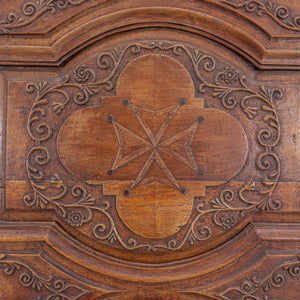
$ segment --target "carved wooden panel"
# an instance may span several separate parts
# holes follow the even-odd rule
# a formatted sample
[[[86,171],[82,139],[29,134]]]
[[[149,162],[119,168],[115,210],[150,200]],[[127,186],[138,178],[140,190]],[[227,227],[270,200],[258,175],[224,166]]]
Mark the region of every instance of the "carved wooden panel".
[[[0,6],[0,46],[1,150],[0,299],[256,299],[296,299],[299,292],[300,249],[299,204],[300,195],[299,106],[299,60],[300,38],[298,8],[295,1],[171,1],[66,1],[5,1]]]

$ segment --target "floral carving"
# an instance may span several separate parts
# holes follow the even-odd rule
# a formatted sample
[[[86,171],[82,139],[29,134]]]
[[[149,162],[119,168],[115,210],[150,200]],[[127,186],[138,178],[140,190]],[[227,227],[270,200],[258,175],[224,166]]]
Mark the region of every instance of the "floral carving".
[[[299,276],[300,272],[300,257],[295,261],[282,263],[268,274],[267,276],[259,280],[255,275],[249,280],[244,280],[239,287],[231,287],[222,292],[217,295],[218,299],[227,300],[241,300],[245,299],[260,300],[268,299],[267,294],[270,289],[282,287],[285,283],[287,277],[294,277]],[[230,292],[234,292],[238,292],[233,299],[230,295]],[[265,293],[265,295],[261,295],[261,292]]]
[[[67,214],[66,218],[71,225],[75,227],[80,227],[82,225],[84,216],[80,210],[71,210],[67,212]]]
[[[220,222],[222,225],[223,229],[229,229],[234,226],[237,220],[236,219],[234,215],[232,214],[228,214],[226,215],[221,218]]]
[[[48,291],[48,294],[44,296],[38,296],[38,299],[43,300],[59,299],[66,300],[73,300],[80,299],[84,295],[91,293],[82,287],[76,284],[66,283],[65,280],[51,276],[45,277],[40,275],[32,268],[27,264],[23,262],[16,260],[9,259],[6,254],[0,254],[0,267],[2,270],[4,275],[8,276],[12,276],[19,273],[19,283],[24,287],[28,287],[35,290],[37,292],[42,292],[46,290]],[[69,290],[72,290],[72,295],[70,295]]]
[[[222,73],[221,77],[225,82],[229,84],[230,83],[232,83],[238,80],[239,76],[238,72],[232,68],[228,67],[226,67],[226,69]]]
[[[79,65],[74,71],[74,76],[78,83],[79,82],[86,82],[91,76],[93,79],[94,82],[96,78],[95,72],[91,69],[89,68],[85,65]]]
[[[4,20],[0,20],[0,34],[6,33],[11,30],[14,29],[26,26],[32,23],[47,12],[52,12],[50,13],[55,14],[57,10],[61,10],[65,9],[70,6],[79,5],[90,0],[36,0],[34,1],[26,1],[23,6],[22,10],[22,14],[19,14],[12,12],[9,13]]]
[[[229,230],[249,211],[266,211],[280,209],[281,201],[272,198],[280,173],[280,161],[275,150],[281,135],[279,118],[276,109],[275,101],[283,97],[281,90],[269,88],[262,85],[258,87],[248,85],[246,77],[233,67],[225,65],[217,68],[217,63],[215,58],[200,51],[191,49],[184,45],[159,42],[131,43],[124,48],[101,53],[97,60],[97,67],[93,68],[87,64],[82,64],[76,67],[70,75],[66,75],[59,81],[35,83],[28,84],[26,88],[28,93],[35,93],[35,99],[28,118],[27,131],[33,142],[33,146],[28,152],[26,162],[26,169],[33,193],[24,195],[23,201],[26,206],[44,208],[50,205],[57,210],[68,223],[75,227],[80,228],[87,224],[91,225],[91,235],[98,240],[116,243],[122,247],[130,250],[139,249],[146,251],[169,250],[178,250],[187,245],[193,245],[209,239],[215,235],[217,230],[222,231]],[[112,213],[114,204],[108,200],[94,195],[90,192],[87,183],[81,182],[71,185],[66,182],[58,171],[52,174],[45,175],[48,166],[52,161],[53,153],[49,150],[48,143],[57,133],[58,125],[47,119],[52,114],[57,117],[64,114],[67,109],[76,109],[99,103],[99,94],[113,95],[117,78],[123,58],[130,59],[152,51],[156,51],[188,62],[193,70],[199,93],[208,96],[223,109],[227,111],[241,111],[246,123],[254,120],[262,126],[256,133],[253,142],[259,150],[253,165],[257,171],[257,178],[244,182],[237,190],[233,190],[225,185],[223,191],[206,203],[196,197],[193,213],[189,223],[182,227],[178,234],[160,242],[154,242],[146,240],[139,240],[138,235],[124,238],[119,231]],[[95,224],[90,224],[95,214],[102,219]],[[210,216],[211,222],[204,221]]]
[[[287,29],[295,31],[300,31],[300,16],[294,16],[296,17],[291,16],[289,8],[285,6],[276,4],[271,1],[266,1],[266,5],[263,1],[255,0],[241,0],[237,2],[232,0],[220,0],[221,2],[229,5],[237,9],[242,8],[247,12],[255,14],[259,16],[263,16],[264,15],[268,16],[281,26]]]

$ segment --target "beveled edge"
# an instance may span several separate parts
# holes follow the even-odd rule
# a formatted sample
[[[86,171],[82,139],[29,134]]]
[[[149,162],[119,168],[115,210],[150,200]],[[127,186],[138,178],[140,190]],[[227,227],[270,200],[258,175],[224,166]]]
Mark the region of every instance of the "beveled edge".
[[[214,3],[215,15],[210,15],[203,11],[196,11],[174,7],[138,7],[130,9],[124,9],[117,11],[112,10],[106,14],[101,15],[101,7],[81,12],[74,20],[68,19],[55,30],[42,34],[29,35],[19,34],[0,36],[0,65],[55,66],[60,66],[83,49],[94,43],[117,34],[129,31],[150,28],[160,28],[176,30],[203,36],[215,41],[236,52],[261,69],[300,69],[300,54],[296,47],[292,50],[288,42],[282,44],[271,40],[265,30],[246,18],[241,18],[241,24],[234,24],[230,20],[234,15],[231,9],[222,7],[223,18],[228,17],[227,22],[216,15],[219,4]]]
[[[267,247],[276,248],[282,244],[289,243],[299,249],[300,245],[300,233],[299,214],[293,213],[284,214],[268,213],[264,220],[260,214],[252,214],[246,222],[242,222],[234,232],[235,234],[225,240],[219,240],[213,250],[207,250],[202,253],[190,253],[184,258],[179,256],[165,261],[155,259],[153,254],[149,260],[138,257],[135,253],[131,253],[132,257],[126,257],[124,251],[119,251],[118,255],[112,255],[106,254],[99,249],[92,248],[92,244],[82,240],[67,231],[56,221],[19,222],[10,220],[0,222],[0,242],[12,242],[19,244],[38,242],[46,245],[61,255],[63,259],[90,271],[109,277],[120,280],[148,283],[160,283],[166,281],[190,280],[191,278],[208,277],[213,278],[218,277],[221,273],[219,269],[226,270],[226,265],[233,265],[237,268],[241,267],[238,261],[245,261],[250,258],[255,262],[260,259],[262,251]],[[143,273],[142,278],[137,270]],[[173,276],[170,278],[170,271]],[[56,259],[52,255],[48,256]]]

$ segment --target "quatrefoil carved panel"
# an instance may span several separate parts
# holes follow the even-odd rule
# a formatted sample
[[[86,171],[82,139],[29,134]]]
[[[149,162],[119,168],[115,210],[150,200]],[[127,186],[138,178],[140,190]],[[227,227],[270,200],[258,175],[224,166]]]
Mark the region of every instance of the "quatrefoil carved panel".
[[[281,203],[270,199],[279,175],[279,159],[273,151],[279,140],[279,123],[273,100],[281,96],[280,91],[261,87],[259,92],[247,86],[244,76],[232,68],[223,66],[223,71],[215,71],[217,63],[213,57],[183,45],[158,42],[129,44],[124,49],[101,53],[97,61],[98,67],[105,76],[99,81],[100,74],[88,65],[79,65],[73,70],[74,79],[68,75],[59,83],[28,84],[27,92],[37,92],[28,121],[28,133],[36,144],[28,151],[26,167],[29,179],[34,192],[33,196],[26,194],[23,200],[27,206],[44,208],[51,205],[62,215],[64,219],[83,233],[102,242],[109,242],[122,248],[140,250],[178,250],[185,246],[204,241],[235,225],[248,211],[278,209]],[[257,158],[251,172],[257,177],[243,182],[230,181],[252,163],[248,161],[249,143],[253,144]],[[249,137],[247,124],[253,119],[268,127],[258,132],[255,139]],[[207,199],[206,190],[221,186],[214,198]],[[213,99],[220,99],[220,108],[214,108],[206,104]],[[242,112],[238,114],[231,113],[239,104]],[[205,73],[215,76],[213,81],[204,78]],[[256,117],[260,108],[264,119]]]
[[[172,235],[188,222],[192,209],[195,196],[205,196],[205,186],[218,185],[232,178],[242,167],[246,159],[248,144],[246,135],[242,127],[230,114],[214,109],[204,109],[204,100],[195,98],[193,81],[184,67],[174,59],[156,54],[149,54],[140,57],[129,63],[119,77],[116,90],[116,97],[103,98],[103,106],[81,110],[74,114],[64,123],[58,138],[58,150],[62,163],[74,176],[91,183],[103,186],[104,194],[117,195],[116,206],[119,216],[130,229],[141,236],[153,238],[160,238]],[[233,134],[238,142],[233,142]],[[232,151],[223,151],[230,148]],[[69,155],[71,150],[73,155]]]

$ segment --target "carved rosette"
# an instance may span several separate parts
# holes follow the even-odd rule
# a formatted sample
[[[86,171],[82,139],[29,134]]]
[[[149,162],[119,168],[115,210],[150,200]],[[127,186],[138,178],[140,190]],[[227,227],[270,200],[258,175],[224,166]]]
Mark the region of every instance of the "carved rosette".
[[[99,55],[95,66],[92,60],[75,67],[73,71],[58,80],[29,83],[25,91],[36,95],[28,118],[27,131],[34,144],[27,152],[26,169],[32,189],[22,198],[25,205],[34,208],[53,208],[71,225],[90,237],[102,243],[110,243],[120,248],[139,251],[172,251],[202,243],[232,228],[250,211],[266,211],[279,209],[282,203],[272,197],[280,172],[280,162],[276,150],[280,137],[280,124],[275,101],[282,98],[282,92],[274,88],[269,88],[261,84],[248,84],[246,77],[238,70],[199,49],[194,49],[185,45],[166,42],[143,42],[130,44],[120,49],[104,52]],[[154,196],[164,203],[165,199],[173,199],[173,207],[183,205],[186,211],[178,211],[169,204],[167,211],[182,217],[176,224],[176,231],[173,226],[159,233],[144,232],[134,227],[139,216],[134,219],[125,217],[133,211],[130,205],[134,202],[134,207],[143,200],[147,209],[141,216],[147,218],[148,207]],[[145,74],[151,84],[151,73],[147,66],[155,66],[156,72],[165,63],[161,79],[164,84],[166,79],[176,81],[175,70],[181,69],[179,84],[186,81],[179,91],[158,89],[156,94],[150,94],[143,98],[143,90],[138,91],[132,81],[136,69]],[[219,145],[212,144],[207,128],[219,133]],[[221,137],[227,136],[226,128],[236,132],[237,141]],[[226,159],[233,159],[230,154],[237,158],[235,167],[226,164]],[[239,173],[245,169],[250,169],[246,181]],[[248,142],[252,147],[255,157],[248,156]],[[184,171],[178,172],[173,162],[182,165]],[[158,94],[163,98],[163,107],[155,98]],[[133,128],[126,123],[130,115],[133,122]],[[184,141],[183,146],[173,147],[178,141]],[[218,167],[226,176],[218,177]],[[169,216],[162,212],[162,221]],[[172,95],[170,100],[164,95]],[[256,124],[254,133],[252,122]],[[232,124],[226,127],[223,123]]]

